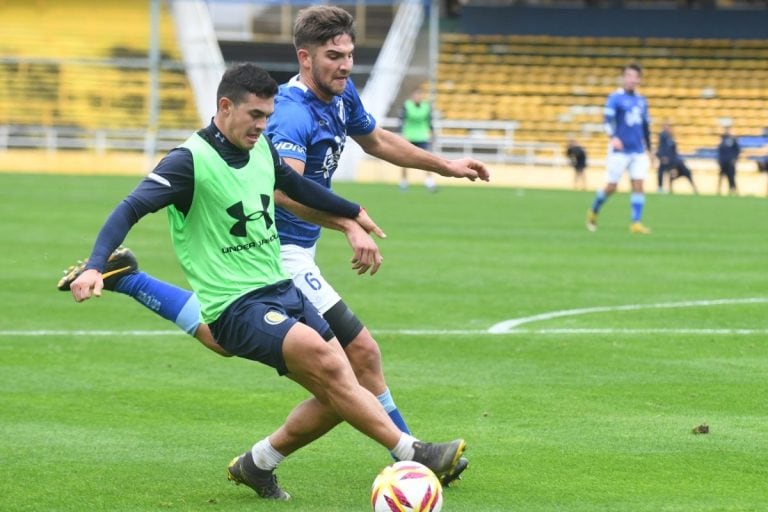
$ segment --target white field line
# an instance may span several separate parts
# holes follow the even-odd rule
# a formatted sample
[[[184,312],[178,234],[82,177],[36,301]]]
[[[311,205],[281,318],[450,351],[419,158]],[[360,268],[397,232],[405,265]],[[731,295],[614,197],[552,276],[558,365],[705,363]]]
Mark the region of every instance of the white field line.
[[[425,329],[372,329],[377,334],[391,334],[413,336],[476,335],[497,334],[627,334],[689,334],[712,335],[749,335],[768,334],[768,329],[728,328],[640,328],[636,329],[620,328],[550,328],[534,329],[526,328],[520,329],[519,326],[529,323],[563,317],[615,311],[629,311],[645,309],[686,308],[739,304],[753,304],[768,303],[768,298],[759,297],[755,298],[703,300],[665,303],[606,306],[554,311],[521,318],[507,320],[496,324],[487,329],[463,330]],[[174,336],[187,336],[180,330],[0,330],[0,337],[93,336],[153,337]]]
[[[52,336],[146,336],[182,336],[187,334],[180,330],[27,330],[0,330],[0,336],[14,337],[17,336],[43,337]]]
[[[594,313],[617,311],[629,311],[645,309],[659,309],[682,308],[716,306],[720,305],[743,304],[768,303],[768,298],[760,297],[756,298],[730,299],[703,300],[648,304],[634,304],[615,306],[606,306],[554,311],[531,316],[513,319],[498,323],[489,328],[488,332],[494,334],[504,334],[516,331],[516,328],[522,325],[538,321],[570,316],[576,316]],[[657,330],[647,330],[641,329],[640,332],[657,332]],[[625,332],[621,328],[614,332]],[[711,334],[710,330],[704,330],[707,334]]]
[[[565,335],[572,334],[577,335],[581,334],[634,335],[657,334],[685,334],[708,335],[768,335],[768,329],[726,328],[717,329],[707,328],[639,328],[635,329],[625,328],[544,328],[540,329],[515,329],[508,331],[491,332],[490,330],[425,330],[405,329],[401,330],[373,329],[373,334],[389,334],[411,336],[477,335],[495,335],[499,334],[514,335]]]
[[[715,335],[768,335],[768,329],[724,328],[720,329],[700,328],[659,328],[655,329],[599,328],[547,328],[543,329],[516,329],[505,332],[498,332],[492,333],[488,330],[386,329],[373,329],[375,335],[428,336],[449,336],[453,335],[464,336],[469,335],[478,336],[494,334],[521,335],[564,335],[595,334],[618,335],[673,334]],[[0,330],[0,337],[47,337],[70,336],[117,337],[166,337],[171,336],[178,337],[187,336],[183,331],[145,330],[33,330],[26,331],[14,330]]]

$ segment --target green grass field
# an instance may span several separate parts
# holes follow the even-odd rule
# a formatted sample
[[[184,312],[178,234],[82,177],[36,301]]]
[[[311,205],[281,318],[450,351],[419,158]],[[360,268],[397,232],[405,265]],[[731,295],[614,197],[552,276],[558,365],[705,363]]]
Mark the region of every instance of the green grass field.
[[[526,511],[766,511],[768,471],[768,203],[765,199],[649,195],[645,219],[655,232],[645,238],[628,234],[628,197],[618,194],[604,208],[598,233],[588,233],[582,224],[592,193],[505,189],[476,184],[428,193],[417,187],[403,194],[395,186],[338,184],[337,191],[364,204],[390,237],[380,243],[386,261],[378,276],[357,276],[349,270],[349,249],[339,233],[325,233],[318,256],[325,274],[379,339],[393,395],[416,434],[430,441],[466,437],[471,465],[460,485],[445,491],[446,512]],[[128,298],[111,294],[79,305],[54,287],[62,269],[89,252],[96,233],[113,206],[133,188],[138,178],[0,175],[2,222],[0,356],[0,510],[9,511],[366,511],[372,479],[390,460],[386,451],[345,425],[288,459],[278,471],[281,484],[294,496],[289,503],[269,503],[226,481],[225,469],[230,459],[270,432],[305,393],[267,368],[244,360],[220,358]],[[183,285],[161,213],[143,219],[126,240],[146,271]],[[489,335],[490,327],[517,318],[513,331]],[[693,435],[693,426],[708,423],[710,434]]]

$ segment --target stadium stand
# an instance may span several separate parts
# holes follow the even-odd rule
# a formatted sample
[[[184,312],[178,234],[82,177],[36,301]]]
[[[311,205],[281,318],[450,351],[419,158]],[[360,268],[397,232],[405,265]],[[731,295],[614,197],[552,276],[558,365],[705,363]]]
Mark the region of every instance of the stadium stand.
[[[674,124],[678,145],[686,157],[699,159],[714,170],[713,152],[723,125],[731,124],[744,143],[744,159],[763,157],[768,153],[767,39],[763,37],[764,24],[748,27],[733,22],[737,13],[717,12],[718,28],[743,27],[738,37],[719,37],[701,23],[711,17],[707,9],[676,9],[677,1],[653,2],[666,9],[661,17],[641,1],[643,8],[632,10],[631,20],[646,19],[643,25],[610,22],[622,9],[582,8],[594,1],[546,2],[547,9],[522,9],[520,1],[501,0],[489,8],[489,0],[463,0],[461,22],[442,19],[435,104],[441,115],[435,149],[451,156],[468,153],[496,163],[566,166],[562,148],[571,136],[585,146],[595,167],[606,154],[601,115],[606,95],[616,86],[620,66],[636,60],[646,69],[642,91],[649,98],[656,128],[666,119]],[[35,0],[0,0],[0,161],[8,140],[22,141],[19,147],[48,149],[99,147],[99,135],[106,130],[123,138],[123,149],[141,150],[149,121],[149,75],[147,71],[150,30],[150,2],[135,0],[120,2]],[[295,56],[290,40],[290,21],[305,3],[291,1],[250,5],[238,19],[226,9],[221,16],[230,23],[239,21],[232,31],[219,33],[219,45],[227,63],[255,58],[281,81],[296,72]],[[161,53],[159,131],[166,133],[157,149],[174,145],[173,132],[184,133],[199,126],[199,118],[165,1],[160,22]],[[340,2],[356,15],[359,32],[354,79],[362,90],[393,20],[394,4],[383,2]],[[401,98],[418,82],[431,84],[424,59],[421,66],[412,61]],[[396,129],[395,109],[380,124]],[[513,3],[516,7],[508,17],[492,14]],[[422,53],[426,52],[426,26],[420,36]],[[221,2],[219,6],[243,6],[242,2]],[[495,26],[505,34],[483,32]],[[766,15],[764,5],[752,18]],[[469,10],[469,6],[484,4],[486,8]],[[609,33],[587,35],[591,29]]]
[[[616,85],[621,66],[630,61],[640,62],[645,70],[643,92],[649,99],[652,117],[657,121],[669,120],[675,124],[679,147],[692,156],[708,157],[707,148],[714,147],[723,124],[732,124],[740,136],[752,136],[754,144],[744,155],[765,153],[760,144],[767,144],[768,70],[764,63],[768,55],[768,40],[692,39],[616,37],[571,37],[540,35],[471,35],[454,33],[441,35],[437,106],[447,119],[473,120],[517,120],[515,140],[563,145],[569,137],[577,137],[592,155],[601,155],[606,151],[602,125],[602,108],[606,96]]]
[[[0,125],[58,127],[87,130],[102,129],[146,129],[149,122],[149,75],[147,71],[150,36],[150,16],[149,1],[104,2],[87,0],[25,2],[21,0],[6,0],[1,2],[0,31],[3,35],[0,48]],[[160,22],[161,70],[159,74],[160,108],[158,129],[190,129],[199,125],[191,90],[180,62],[180,54],[176,44],[172,21],[164,8]]]

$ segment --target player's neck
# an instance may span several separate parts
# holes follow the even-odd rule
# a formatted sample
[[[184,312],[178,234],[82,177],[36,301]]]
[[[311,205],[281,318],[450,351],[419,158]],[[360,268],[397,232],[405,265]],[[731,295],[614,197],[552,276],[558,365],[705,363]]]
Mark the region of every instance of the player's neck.
[[[333,97],[323,92],[321,88],[309,77],[305,75],[300,73],[298,77],[298,81],[305,85],[317,98],[326,103],[330,103]]]

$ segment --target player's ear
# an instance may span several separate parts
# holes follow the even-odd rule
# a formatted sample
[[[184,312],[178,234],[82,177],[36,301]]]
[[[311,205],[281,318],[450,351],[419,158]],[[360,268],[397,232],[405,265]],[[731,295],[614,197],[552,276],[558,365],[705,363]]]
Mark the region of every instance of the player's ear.
[[[311,54],[308,48],[299,48],[297,51],[297,56],[299,63],[302,68],[309,68],[310,66]]]
[[[230,99],[224,96],[219,99],[218,104],[218,111],[225,114],[229,114],[233,107],[233,103]]]

